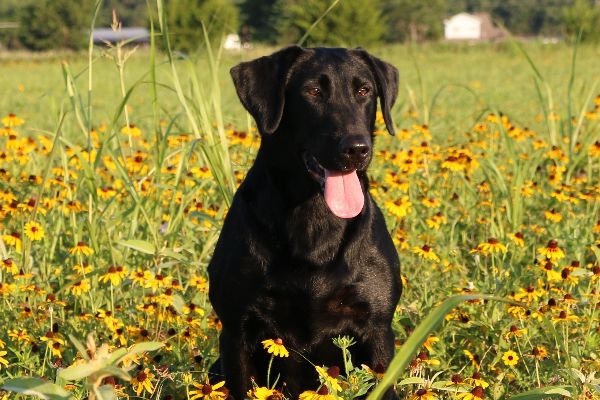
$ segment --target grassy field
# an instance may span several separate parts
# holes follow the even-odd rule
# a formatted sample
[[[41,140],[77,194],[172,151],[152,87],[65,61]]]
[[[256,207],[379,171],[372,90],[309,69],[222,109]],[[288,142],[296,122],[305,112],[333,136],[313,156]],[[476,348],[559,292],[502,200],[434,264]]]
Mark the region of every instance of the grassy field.
[[[207,368],[216,357],[219,323],[208,304],[206,268],[233,190],[251,163],[259,140],[234,92],[228,73],[229,66],[274,50],[265,48],[222,54],[217,63],[203,51],[196,60],[170,60],[167,54],[139,49],[123,62],[129,49],[95,49],[90,92],[87,53],[39,56],[0,54],[0,118],[0,278],[0,386],[21,392],[29,384],[51,398],[85,397],[90,393],[105,399],[113,388],[119,397],[224,399],[225,391],[207,381]],[[503,399],[539,387],[538,392],[522,398],[570,397],[580,399],[600,398],[599,382],[593,373],[600,370],[600,70],[598,47],[579,46],[574,72],[572,66],[573,47],[525,43],[522,51],[506,43],[495,45],[458,45],[388,46],[372,52],[398,66],[402,79],[398,104],[394,108],[398,135],[390,138],[378,121],[377,154],[370,170],[373,194],[383,210],[402,260],[405,288],[394,321],[399,352],[410,359],[407,368],[397,368],[396,387],[401,399]],[[305,399],[353,398],[383,378],[372,366],[348,365],[338,374],[315,369],[315,387],[306,388]],[[416,327],[440,303],[455,294],[490,294],[515,302],[509,304],[475,298],[451,308],[440,327],[430,333]],[[247,395],[253,399],[282,398],[275,388],[259,388]],[[426,334],[423,347],[402,348],[413,332]],[[49,382],[13,378],[26,376],[46,378]]]

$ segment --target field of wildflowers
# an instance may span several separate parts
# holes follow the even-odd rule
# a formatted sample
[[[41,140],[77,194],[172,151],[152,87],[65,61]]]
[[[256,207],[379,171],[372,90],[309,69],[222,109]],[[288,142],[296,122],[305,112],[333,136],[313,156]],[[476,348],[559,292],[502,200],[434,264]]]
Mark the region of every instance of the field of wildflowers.
[[[134,54],[131,48],[119,46],[91,52],[89,65],[74,56],[81,69],[63,61],[61,91],[56,90],[57,81],[30,74],[16,60],[3,68],[5,97],[0,103],[0,335],[0,397],[11,398],[17,392],[61,399],[72,397],[223,400],[227,397],[226,382],[206,377],[208,366],[218,356],[217,335],[221,327],[208,302],[206,268],[231,196],[250,164],[261,140],[233,96],[225,67],[237,60],[206,50],[206,58],[196,62],[176,59],[167,46],[166,54],[151,49]],[[373,194],[386,215],[389,228],[401,257],[405,289],[394,320],[398,349],[411,357],[408,366],[393,376],[400,399],[468,399],[600,398],[600,305],[600,94],[598,66],[578,89],[564,73],[565,94],[548,81],[525,52],[518,63],[501,51],[494,55],[529,73],[524,81],[475,81],[463,89],[478,100],[459,109],[452,97],[438,100],[446,107],[434,109],[441,90],[429,98],[419,69],[404,83],[396,109],[397,137],[389,137],[378,117],[377,150],[370,170]],[[384,377],[374,366],[351,365],[352,338],[333,339],[347,360],[343,366],[315,366],[315,384],[300,396],[305,400],[349,399],[362,395]],[[510,303],[472,296],[452,309],[419,348],[401,348],[429,312],[455,294],[491,294]],[[485,101],[476,91],[483,84],[529,99],[523,110],[519,99]],[[272,387],[257,387],[248,393],[249,399],[284,399],[285,393],[272,376]],[[273,354],[273,364],[290,352],[282,338],[264,338],[265,351]],[[48,76],[61,77],[59,62],[37,61]],[[564,47],[557,58],[568,71],[571,53],[578,50]],[[494,52],[471,49],[464,57],[477,57]],[[134,80],[125,66],[130,62],[137,67]],[[582,48],[583,54],[597,54],[597,50]],[[43,87],[30,92],[30,81]],[[384,56],[398,49],[382,49]]]

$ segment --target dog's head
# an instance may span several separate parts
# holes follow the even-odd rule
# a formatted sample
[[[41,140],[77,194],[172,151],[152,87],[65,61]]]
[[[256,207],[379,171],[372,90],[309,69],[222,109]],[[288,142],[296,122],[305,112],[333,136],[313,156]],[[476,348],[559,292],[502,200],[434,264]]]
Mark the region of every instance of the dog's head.
[[[256,121],[258,129],[266,142],[270,137],[281,135],[278,141],[286,144],[287,158],[302,160],[309,175],[319,184],[329,207],[334,214],[343,218],[351,218],[359,214],[364,204],[364,192],[369,188],[362,188],[356,172],[365,171],[372,157],[373,135],[378,99],[380,103],[387,130],[394,135],[394,130],[390,110],[395,101],[398,90],[398,72],[396,68],[361,49],[315,48],[308,49],[295,46],[286,48],[271,55],[237,65],[230,71],[240,100]]]

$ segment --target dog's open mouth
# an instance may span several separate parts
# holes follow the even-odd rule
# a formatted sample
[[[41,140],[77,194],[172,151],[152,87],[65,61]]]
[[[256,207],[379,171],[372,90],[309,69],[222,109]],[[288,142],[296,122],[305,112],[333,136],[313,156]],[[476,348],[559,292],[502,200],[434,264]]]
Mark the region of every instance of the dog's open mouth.
[[[315,157],[305,152],[303,155],[304,162],[308,172],[321,186],[326,203],[333,214],[341,218],[351,218],[355,217],[362,211],[365,201],[364,196],[359,179],[355,170],[345,172],[326,169],[319,163]]]

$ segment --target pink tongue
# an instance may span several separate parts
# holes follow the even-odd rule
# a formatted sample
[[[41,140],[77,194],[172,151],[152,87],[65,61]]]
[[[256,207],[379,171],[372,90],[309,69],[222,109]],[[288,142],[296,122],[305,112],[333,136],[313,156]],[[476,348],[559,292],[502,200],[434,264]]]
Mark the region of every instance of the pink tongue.
[[[335,215],[341,218],[352,218],[358,215],[361,211],[364,205],[364,197],[356,171],[345,173],[333,171],[325,170],[325,200],[329,208]]]

